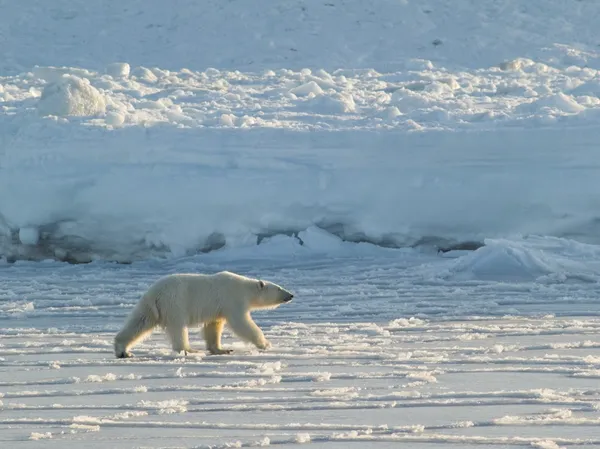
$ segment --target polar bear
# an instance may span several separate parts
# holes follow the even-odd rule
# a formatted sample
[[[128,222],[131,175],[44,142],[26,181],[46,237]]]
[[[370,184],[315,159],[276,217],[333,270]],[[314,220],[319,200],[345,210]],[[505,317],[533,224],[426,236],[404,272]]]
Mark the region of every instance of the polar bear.
[[[203,331],[207,349],[212,354],[227,354],[233,351],[221,348],[221,334],[225,323],[242,339],[250,342],[260,349],[268,349],[271,345],[251,317],[250,312],[256,309],[275,308],[292,300],[293,294],[273,282],[246,277],[226,270],[215,274],[195,274],[181,273],[164,276],[153,284],[143,296],[131,312],[120,332],[115,336],[114,345],[115,355],[119,358],[133,357],[129,349],[151,333],[157,325],[166,331],[175,352],[194,353],[199,351],[191,348],[188,339],[188,327],[204,323]]]

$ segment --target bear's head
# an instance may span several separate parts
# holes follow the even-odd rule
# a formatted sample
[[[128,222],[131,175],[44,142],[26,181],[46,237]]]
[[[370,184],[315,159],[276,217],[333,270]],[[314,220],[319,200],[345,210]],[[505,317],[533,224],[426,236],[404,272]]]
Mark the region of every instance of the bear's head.
[[[253,299],[251,306],[256,309],[275,308],[284,303],[290,302],[293,298],[293,294],[277,284],[268,281],[256,280],[257,295]]]

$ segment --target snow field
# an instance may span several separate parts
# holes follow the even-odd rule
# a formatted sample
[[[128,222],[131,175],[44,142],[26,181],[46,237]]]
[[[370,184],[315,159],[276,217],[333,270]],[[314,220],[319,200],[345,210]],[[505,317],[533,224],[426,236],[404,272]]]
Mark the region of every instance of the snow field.
[[[594,428],[598,423],[598,360],[596,283],[576,277],[540,275],[541,254],[557,259],[554,270],[574,274],[595,247],[553,238],[532,242],[496,242],[469,254],[449,253],[444,258],[411,250],[392,250],[346,243],[334,258],[305,253],[292,262],[278,250],[282,242],[268,241],[269,255],[246,257],[236,249],[172,261],[139,262],[128,266],[100,263],[85,265],[21,262],[0,268],[4,279],[0,357],[1,440],[14,448],[36,439],[62,448],[86,446],[97,447],[235,447],[308,444],[335,449],[342,442],[357,442],[382,447],[436,443],[449,447],[600,447]],[[293,302],[272,311],[255,312],[254,317],[273,344],[273,350],[260,352],[225,333],[223,345],[234,349],[233,355],[184,357],[172,353],[164,335],[158,331],[134,349],[134,359],[114,359],[111,341],[129,309],[153,280],[167,271],[216,271],[226,267],[251,275],[257,274],[289,287],[297,294]],[[490,252],[517,255],[527,253],[514,263],[497,256],[498,279],[490,280],[476,268],[490,258]],[[515,270],[511,263],[529,271],[531,279],[503,281],[503,270],[510,274]],[[190,339],[194,347],[204,349],[200,329],[192,329]],[[471,270],[469,279],[447,275]]]
[[[109,64],[124,61],[134,66],[162,66],[170,71],[186,67],[198,72],[208,67],[247,71],[282,69],[322,68],[329,71],[342,67],[386,71],[401,70],[408,59],[418,58],[430,60],[453,69],[488,67],[521,57],[541,61],[552,60],[565,65],[597,67],[598,37],[595,27],[599,14],[595,1],[546,0],[542,3],[525,3],[508,0],[460,0],[451,4],[443,0],[418,1],[414,0],[340,0],[325,1],[295,0],[281,4],[266,0],[257,0],[250,4],[236,2],[179,0],[176,8],[167,3],[131,0],[125,4],[117,0],[109,0],[96,4],[81,0],[33,0],[17,5],[7,0],[0,2],[4,14],[0,23],[0,35],[8,43],[0,67],[0,72],[13,74],[30,70],[35,65],[56,65],[103,70]]]

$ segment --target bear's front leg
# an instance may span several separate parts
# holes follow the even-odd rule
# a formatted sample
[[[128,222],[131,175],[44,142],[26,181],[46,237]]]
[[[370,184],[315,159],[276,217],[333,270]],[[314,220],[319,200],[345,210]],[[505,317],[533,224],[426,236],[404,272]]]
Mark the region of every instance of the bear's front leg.
[[[218,355],[229,354],[234,351],[227,349],[221,349],[221,336],[224,324],[224,320],[218,320],[212,322],[206,323],[204,327],[204,336],[206,343],[207,349],[211,355]]]
[[[232,316],[227,317],[227,322],[234,333],[244,340],[251,342],[258,348],[263,350],[271,347],[270,343],[264,336],[262,331],[251,318],[250,313],[239,314],[232,314]]]

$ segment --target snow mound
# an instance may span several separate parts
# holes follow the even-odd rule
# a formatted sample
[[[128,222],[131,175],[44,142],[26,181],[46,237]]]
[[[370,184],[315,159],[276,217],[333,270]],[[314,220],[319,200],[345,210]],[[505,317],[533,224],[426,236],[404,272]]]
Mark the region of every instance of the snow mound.
[[[323,91],[319,85],[314,81],[310,81],[304,84],[290,90],[290,92],[296,96],[306,96],[313,95],[311,96],[319,95],[323,94]]]
[[[519,245],[509,244],[502,242],[487,241],[485,246],[459,260],[454,268],[456,277],[465,277],[475,279],[513,279],[530,280],[552,272],[552,267],[547,264],[542,251],[525,248]]]
[[[352,95],[345,93],[335,93],[331,95],[320,94],[316,95],[312,95],[304,102],[298,105],[298,109],[310,112],[318,114],[342,114],[356,111],[356,106],[354,101]]]
[[[19,241],[25,245],[36,245],[39,241],[39,230],[34,227],[22,227],[19,231]]]
[[[30,435],[29,439],[34,441],[46,439],[51,439],[53,436],[51,432],[39,433],[41,432],[32,432]]]
[[[540,282],[551,283],[560,283],[570,281],[578,281],[597,282],[599,278],[598,273],[600,265],[597,261],[600,254],[600,249],[595,245],[588,245],[569,240],[546,237],[531,237],[527,239],[514,240],[498,239],[486,239],[485,246],[457,259],[454,265],[446,276],[456,280],[530,281],[536,280]]]
[[[106,111],[106,101],[102,93],[90,84],[89,80],[85,78],[81,78],[69,74],[65,74],[56,81],[50,83],[45,86],[38,104],[38,110],[41,115],[68,116],[92,116],[102,114]]]
[[[106,73],[111,76],[115,78],[121,78],[129,76],[131,69],[129,63],[110,63],[106,68]]]

